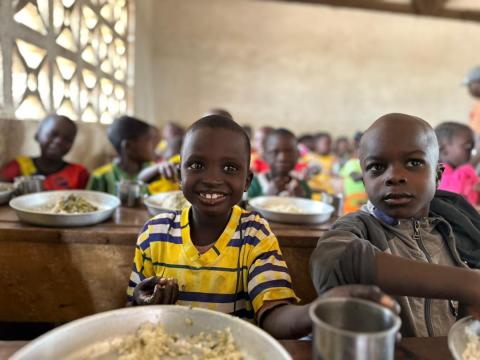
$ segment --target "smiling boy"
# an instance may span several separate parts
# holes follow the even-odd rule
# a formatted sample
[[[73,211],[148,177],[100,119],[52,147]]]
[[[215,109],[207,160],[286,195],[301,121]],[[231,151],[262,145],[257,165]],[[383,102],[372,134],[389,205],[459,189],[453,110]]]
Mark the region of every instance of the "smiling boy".
[[[138,238],[133,268],[127,293],[132,304],[172,303],[201,307],[228,313],[260,324],[273,335],[282,338],[307,335],[311,328],[307,306],[297,306],[290,304],[298,300],[292,288],[291,279],[277,240],[266,221],[258,213],[245,211],[236,205],[251,182],[252,175],[249,169],[250,157],[250,142],[244,130],[231,119],[216,115],[209,115],[194,123],[187,132],[182,149],[180,172],[182,191],[192,206],[181,211],[160,214],[147,222]]]
[[[480,268],[480,216],[462,197],[452,193],[436,190],[441,177],[442,168],[438,163],[439,147],[433,130],[428,123],[416,117],[402,114],[389,114],[379,118],[365,133],[360,142],[360,159],[364,183],[370,202],[367,206],[338,220],[320,240],[311,258],[311,268],[314,285],[319,293],[342,284],[375,284],[386,292],[399,296],[398,300],[402,309],[402,333],[406,336],[445,336],[457,315],[457,306],[451,300],[457,300],[472,307],[474,313],[480,309],[480,273],[466,267]]]

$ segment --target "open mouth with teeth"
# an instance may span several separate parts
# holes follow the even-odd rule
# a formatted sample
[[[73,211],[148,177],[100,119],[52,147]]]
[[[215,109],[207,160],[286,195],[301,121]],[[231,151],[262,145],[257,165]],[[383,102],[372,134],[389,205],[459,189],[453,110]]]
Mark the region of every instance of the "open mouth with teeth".
[[[200,191],[199,196],[202,202],[210,205],[214,205],[219,203],[223,201],[226,197],[226,194],[222,193],[208,192],[210,193],[205,192],[201,192]]]

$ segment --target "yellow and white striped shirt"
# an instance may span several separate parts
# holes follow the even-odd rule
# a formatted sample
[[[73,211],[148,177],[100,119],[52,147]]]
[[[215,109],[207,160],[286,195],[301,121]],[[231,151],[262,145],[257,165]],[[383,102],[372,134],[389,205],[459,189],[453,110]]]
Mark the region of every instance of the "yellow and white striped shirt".
[[[291,279],[285,262],[282,257],[278,242],[265,219],[255,212],[249,212],[235,206],[225,229],[212,247],[201,255],[191,240],[188,219],[190,208],[186,208],[179,212],[172,212],[159,214],[147,222],[138,238],[135,253],[133,269],[127,291],[128,299],[132,301],[134,287],[145,278],[153,276],[177,278],[179,286],[179,294],[177,304],[210,309],[234,315],[254,321],[257,313],[266,301],[290,300],[299,301],[292,288]]]

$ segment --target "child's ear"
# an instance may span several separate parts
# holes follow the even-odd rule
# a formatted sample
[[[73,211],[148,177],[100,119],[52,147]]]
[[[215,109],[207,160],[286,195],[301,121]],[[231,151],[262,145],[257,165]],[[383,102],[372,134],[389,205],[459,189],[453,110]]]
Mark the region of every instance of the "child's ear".
[[[444,164],[440,163],[438,163],[436,167],[436,175],[435,179],[436,183],[436,188],[438,188],[439,187],[442,176],[445,169]]]
[[[244,192],[248,191],[248,189],[252,181],[253,177],[253,173],[249,168],[246,181],[245,185]]]
[[[120,144],[121,154],[126,154],[128,149],[129,149],[130,145],[130,143],[129,141],[124,139],[125,140],[122,140]]]

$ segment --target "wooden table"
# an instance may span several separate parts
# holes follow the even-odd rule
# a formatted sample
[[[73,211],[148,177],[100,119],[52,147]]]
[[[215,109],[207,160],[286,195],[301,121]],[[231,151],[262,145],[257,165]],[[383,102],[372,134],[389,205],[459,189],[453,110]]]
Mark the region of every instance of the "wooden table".
[[[14,211],[7,206],[0,206],[0,281],[2,288],[0,299],[0,321],[61,323],[99,312],[117,308],[124,306],[126,297],[125,292],[131,270],[135,243],[138,233],[149,217],[145,208],[118,208],[111,219],[98,225],[78,228],[58,228],[40,227],[19,222]],[[309,276],[308,263],[311,252],[315,248],[318,238],[331,226],[331,222],[320,225],[292,225],[271,223],[272,230],[276,233],[286,262],[292,276],[293,286],[298,296],[306,303],[317,297]]]
[[[402,340],[397,346],[395,353],[395,360],[448,360],[452,359],[447,346],[447,339],[444,337],[438,337],[436,338],[407,338]],[[281,343],[292,356],[294,360],[312,360],[312,345],[310,341],[288,340],[281,341]],[[21,341],[0,341],[0,359],[6,359],[26,343]]]

